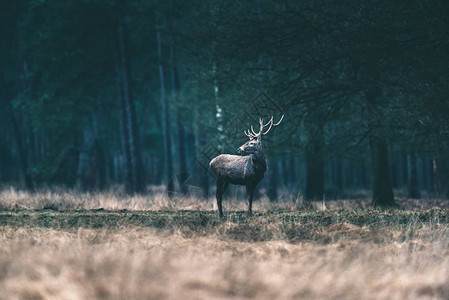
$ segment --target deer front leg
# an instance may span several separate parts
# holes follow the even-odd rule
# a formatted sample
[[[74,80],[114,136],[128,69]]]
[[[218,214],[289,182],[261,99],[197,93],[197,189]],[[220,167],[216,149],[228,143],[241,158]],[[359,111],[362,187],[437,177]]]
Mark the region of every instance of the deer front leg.
[[[247,193],[248,197],[249,204],[248,207],[248,215],[252,216],[252,203],[255,190],[255,186],[249,185],[247,185],[246,188]]]
[[[217,181],[216,196],[219,215],[221,218],[225,215],[223,215],[222,204],[222,197],[228,185],[228,183],[222,180],[218,179]]]

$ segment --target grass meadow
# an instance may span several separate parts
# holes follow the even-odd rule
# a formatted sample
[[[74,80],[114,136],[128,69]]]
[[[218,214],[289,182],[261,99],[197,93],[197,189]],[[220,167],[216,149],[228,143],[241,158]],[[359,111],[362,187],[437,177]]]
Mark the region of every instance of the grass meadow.
[[[389,210],[373,210],[366,199],[305,203],[298,197],[275,203],[262,199],[254,203],[255,215],[249,218],[244,212],[247,204],[234,198],[224,200],[226,219],[218,219],[213,199],[203,200],[192,197],[170,199],[157,191],[145,196],[130,197],[118,192],[86,193],[64,190],[43,190],[32,194],[5,187],[0,193],[0,299],[449,299],[449,210],[447,201],[398,199],[400,208]]]

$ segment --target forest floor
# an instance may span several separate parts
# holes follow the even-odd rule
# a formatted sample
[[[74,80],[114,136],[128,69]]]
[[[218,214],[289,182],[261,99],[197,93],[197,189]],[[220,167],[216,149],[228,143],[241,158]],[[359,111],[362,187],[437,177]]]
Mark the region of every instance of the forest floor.
[[[318,203],[306,208],[290,203],[272,204],[261,201],[256,203],[254,216],[250,217],[244,213],[245,202],[232,199],[225,205],[226,216],[223,220],[218,217],[211,200],[178,199],[179,208],[175,207],[175,200],[152,197],[130,197],[107,194],[86,194],[62,192],[28,193],[5,189],[0,195],[0,299],[265,299],[449,299],[449,211],[445,201],[424,201],[398,200],[401,209],[383,210],[370,209],[367,200],[352,200]]]

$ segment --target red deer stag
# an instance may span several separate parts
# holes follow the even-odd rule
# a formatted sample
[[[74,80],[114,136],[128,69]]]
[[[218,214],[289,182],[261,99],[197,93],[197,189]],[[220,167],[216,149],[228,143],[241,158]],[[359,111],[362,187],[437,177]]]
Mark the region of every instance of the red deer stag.
[[[261,138],[262,135],[266,135],[273,127],[278,125],[283,121],[284,114],[277,123],[273,123],[273,116],[265,125],[262,118],[259,119],[260,128],[258,133],[255,132],[251,125],[251,129],[243,132],[249,137],[249,141],[238,148],[238,153],[248,154],[243,156],[226,154],[220,155],[211,160],[210,165],[211,170],[216,180],[216,194],[219,216],[223,218],[222,201],[222,197],[229,183],[237,185],[245,185],[248,197],[249,204],[248,209],[248,214],[252,215],[252,202],[256,186],[262,179],[267,169],[267,165],[264,155]]]

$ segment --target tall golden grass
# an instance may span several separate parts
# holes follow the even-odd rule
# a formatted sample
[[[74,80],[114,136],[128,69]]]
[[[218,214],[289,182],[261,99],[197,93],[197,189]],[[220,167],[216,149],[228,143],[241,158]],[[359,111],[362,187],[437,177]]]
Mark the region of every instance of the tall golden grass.
[[[424,228],[415,237],[399,242],[387,242],[377,243],[372,240],[339,240],[331,244],[308,243],[290,243],[286,241],[275,241],[252,243],[222,239],[212,232],[208,235],[187,237],[181,233],[163,234],[152,229],[127,227],[118,229],[76,229],[69,231],[37,228],[33,229],[2,227],[0,231],[0,299],[251,299],[446,299],[449,295],[449,264],[448,231],[443,232],[438,229]],[[355,236],[360,229],[347,224],[339,224],[333,231],[352,231]]]

